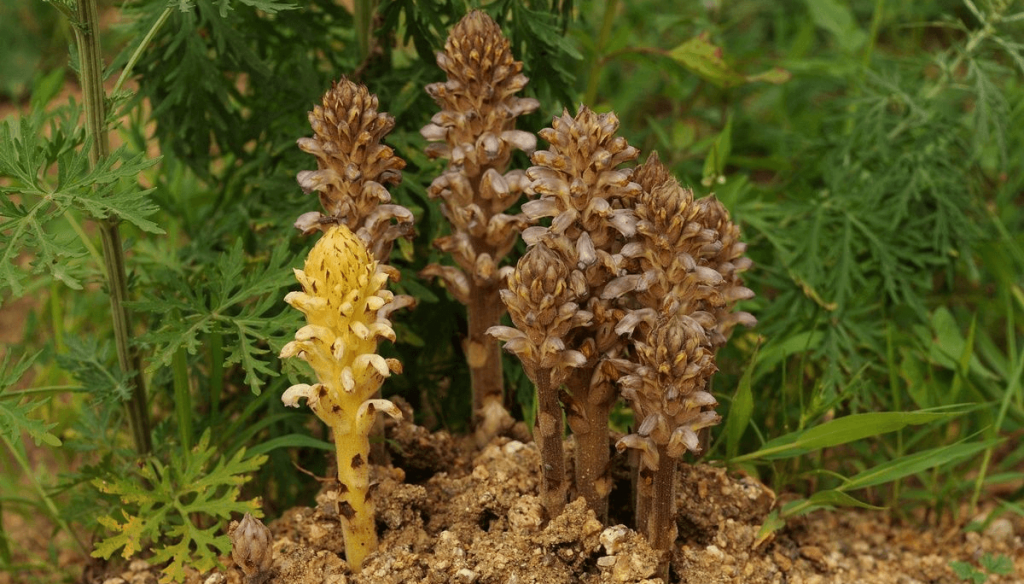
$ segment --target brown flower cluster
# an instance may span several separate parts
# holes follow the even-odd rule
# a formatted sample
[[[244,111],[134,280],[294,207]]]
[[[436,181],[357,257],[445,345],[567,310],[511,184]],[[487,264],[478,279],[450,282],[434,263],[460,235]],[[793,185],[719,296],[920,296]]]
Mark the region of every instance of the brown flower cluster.
[[[325,213],[311,212],[301,215],[294,225],[305,233],[326,229],[334,224],[343,223],[363,240],[375,258],[386,263],[395,239],[412,233],[413,215],[406,207],[392,203],[386,185],[400,183],[406,162],[381,142],[396,122],[388,113],[378,111],[378,99],[364,86],[343,78],[324,95],[322,105],[315,107],[308,117],[315,136],[298,139],[298,147],[317,158],[318,169],[299,172],[296,179],[306,193],[317,192]]]
[[[565,292],[586,316],[572,321],[568,330],[557,338],[549,328],[539,329],[536,323],[551,317],[516,324],[538,346],[558,344],[574,354],[573,371],[564,381],[568,389],[559,395],[557,384],[552,390],[557,410],[546,415],[561,415],[556,402],[563,401],[576,442],[576,483],[581,493],[600,516],[604,515],[611,484],[608,472],[607,418],[617,395],[615,370],[604,365],[603,359],[619,354],[626,347],[614,327],[624,313],[614,298],[605,294],[606,287],[621,272],[623,244],[635,233],[634,199],[642,192],[640,186],[630,180],[631,171],[616,168],[636,158],[638,151],[615,134],[619,123],[614,114],[598,114],[583,106],[574,117],[565,112],[540,134],[550,148],[535,152],[527,175],[538,199],[524,204],[523,212],[534,221],[550,216],[552,224],[527,228],[522,235],[532,254],[543,257],[554,272],[564,274]],[[503,295],[511,314],[530,314],[532,300],[524,295]],[[510,281],[511,288],[517,280],[531,281],[524,271],[528,266],[521,261]],[[549,513],[556,514],[564,500],[546,502]],[[506,330],[494,329],[495,336],[510,341],[514,336]]]
[[[508,269],[499,269],[499,265],[516,243],[520,230],[529,223],[524,215],[505,212],[521,198],[528,184],[522,170],[507,170],[514,150],[533,151],[537,140],[533,134],[515,129],[516,117],[534,111],[539,105],[535,99],[516,96],[529,81],[521,72],[523,64],[513,58],[510,46],[497,24],[485,12],[471,11],[451,30],[443,52],[437,54],[437,63],[448,79],[425,88],[441,109],[420,132],[431,143],[426,150],[429,157],[448,159],[448,168],[427,189],[431,197],[441,199],[441,211],[451,224],[451,234],[434,240],[435,247],[451,255],[456,266],[433,264],[421,271],[421,275],[441,278],[454,297],[468,307],[469,333],[465,348],[473,381],[475,415],[478,441],[484,442],[513,423],[503,406],[500,347],[484,333],[489,327],[499,324],[503,308],[497,297]]]
[[[682,188],[654,154],[635,172],[644,190],[636,205],[637,233],[624,251],[627,273],[608,286],[622,292],[631,291],[639,307],[626,312],[616,328],[619,334],[633,334],[639,327],[633,359],[618,362],[620,369],[629,372],[620,381],[624,397],[633,405],[639,425],[637,433],[620,441],[619,447],[641,447],[647,465],[657,470],[657,446],[665,448],[670,457],[679,457],[686,451],[699,452],[698,430],[718,422],[718,415],[705,409],[718,404],[703,387],[715,370],[713,350],[722,345],[736,324],[752,325],[755,321],[750,314],[730,312],[737,301],[754,296],[742,283],[739,274],[750,266],[749,258],[741,257],[746,245],[738,241],[739,231],[720,202],[712,196],[694,202],[692,191]]]

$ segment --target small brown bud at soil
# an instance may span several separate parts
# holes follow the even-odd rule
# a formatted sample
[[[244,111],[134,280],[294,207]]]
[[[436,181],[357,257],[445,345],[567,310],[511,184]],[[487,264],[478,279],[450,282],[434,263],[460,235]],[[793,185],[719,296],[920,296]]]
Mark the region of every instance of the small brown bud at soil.
[[[273,539],[271,532],[264,524],[249,513],[246,513],[242,521],[235,526],[229,533],[232,543],[232,558],[244,574],[247,584],[262,584],[269,576],[272,565],[273,553],[272,547]]]

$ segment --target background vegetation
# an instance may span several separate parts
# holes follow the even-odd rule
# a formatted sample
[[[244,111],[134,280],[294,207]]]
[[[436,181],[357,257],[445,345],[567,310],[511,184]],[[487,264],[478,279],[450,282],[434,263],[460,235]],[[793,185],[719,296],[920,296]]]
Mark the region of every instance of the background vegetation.
[[[57,559],[65,549],[111,556],[155,541],[170,579],[184,562],[209,566],[226,547],[219,530],[230,514],[259,505],[267,516],[309,501],[317,484],[295,467],[325,476],[327,442],[309,436],[314,416],[284,410],[278,397],[297,371],[275,357],[297,323],[280,299],[293,287],[292,272],[312,243],[290,225],[318,203],[295,185],[294,174],[315,164],[294,142],[311,133],[305,115],[341,74],[365,83],[398,122],[388,141],[409,164],[393,196],[417,215],[417,239],[397,247],[391,262],[404,273],[397,290],[420,298],[420,308],[393,316],[405,371],[383,389],[411,401],[422,424],[462,432],[469,418],[469,380],[458,342],[466,327],[461,305],[415,271],[442,259],[429,243],[448,228],[425,190],[441,165],[426,158],[419,130],[437,109],[422,88],[442,77],[433,61],[451,25],[479,2],[381,0],[372,20],[356,19],[344,2],[257,0],[149,1],[101,5],[112,131],[119,146],[106,165],[89,166],[75,71],[79,61],[63,3],[1,1],[2,90],[12,112],[0,129],[0,286],[4,345],[0,381],[0,572],[45,582],[78,575]],[[715,387],[726,423],[715,431],[709,460],[739,466],[798,498],[775,512],[764,533],[796,514],[834,505],[881,505],[910,520],[966,523],[1024,511],[1024,387],[1024,132],[1024,2],[1007,0],[739,0],[731,2],[500,0],[482,6],[503,26],[542,106],[522,124],[534,132],[579,103],[619,113],[622,134],[644,154],[657,150],[683,183],[721,198],[742,228],[757,266],[746,277],[758,298],[745,306],[761,323],[721,352]],[[134,337],[149,394],[154,450],[143,457],[133,447],[124,407],[132,381],[117,365],[97,225],[110,216],[123,221]],[[521,418],[531,416],[533,390],[514,358],[506,362],[511,407]],[[29,521],[47,544],[17,546],[13,527]],[[630,412],[618,410],[615,421],[625,429]]]

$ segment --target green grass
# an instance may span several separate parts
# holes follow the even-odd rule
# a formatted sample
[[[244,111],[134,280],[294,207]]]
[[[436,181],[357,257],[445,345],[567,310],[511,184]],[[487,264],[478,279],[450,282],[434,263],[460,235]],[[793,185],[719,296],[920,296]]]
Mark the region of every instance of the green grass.
[[[721,352],[714,386],[724,418],[708,460],[754,472],[775,489],[799,495],[766,523],[765,534],[795,515],[840,505],[877,506],[922,522],[1022,512],[1024,448],[1006,439],[1024,427],[1024,133],[1012,129],[1024,127],[1024,1],[748,0],[733,2],[497,1],[485,7],[503,26],[542,106],[524,125],[535,132],[580,103],[619,114],[622,134],[645,155],[653,151],[698,195],[717,194],[740,224],[755,264],[746,281],[758,296],[744,306],[760,323]],[[403,273],[400,291],[420,298],[420,309],[394,317],[405,374],[389,381],[383,391],[408,398],[422,419],[461,433],[469,420],[469,377],[457,342],[466,327],[462,307],[433,282],[415,280],[417,269],[443,258],[429,243],[448,228],[425,189],[441,166],[425,157],[420,129],[436,109],[421,87],[442,76],[432,61],[448,29],[468,9],[464,2],[385,0],[373,33],[383,48],[363,63],[352,49],[360,35],[339,3],[195,2],[184,12],[160,2],[131,3],[119,16],[127,23],[106,36],[113,79],[131,59],[137,88],[111,97],[124,147],[117,164],[90,172],[75,109],[56,99],[68,64],[48,45],[17,38],[19,70],[0,90],[21,97],[31,85],[34,113],[0,131],[0,234],[2,303],[24,294],[42,299],[27,317],[22,341],[10,347],[0,391],[2,493],[33,465],[23,440],[35,438],[54,450],[57,468],[21,499],[0,496],[0,513],[49,517],[58,531],[109,536],[96,517],[116,517],[122,502],[89,486],[106,475],[134,475],[135,459],[124,409],[126,377],[117,366],[95,219],[110,213],[123,217],[133,326],[149,389],[157,464],[186,465],[182,447],[216,426],[233,428],[210,443],[224,461],[242,451],[269,457],[240,496],[262,496],[269,516],[309,497],[313,486],[292,464],[323,474],[324,433],[308,438],[309,415],[285,412],[277,397],[300,373],[275,357],[296,324],[281,300],[309,243],[290,227],[296,216],[318,206],[295,185],[294,174],[314,165],[293,143],[310,132],[305,116],[334,78],[355,74],[398,120],[388,141],[409,164],[393,196],[417,215],[416,240],[396,248],[392,261]],[[47,581],[45,549],[25,558],[0,536],[0,567]],[[532,387],[511,358],[507,384],[520,418],[533,416]],[[61,13],[44,6],[24,33],[71,30]]]

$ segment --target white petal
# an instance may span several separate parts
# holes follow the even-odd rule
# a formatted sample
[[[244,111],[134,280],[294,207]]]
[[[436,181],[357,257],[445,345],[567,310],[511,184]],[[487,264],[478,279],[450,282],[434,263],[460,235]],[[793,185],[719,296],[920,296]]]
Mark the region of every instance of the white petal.
[[[381,376],[386,378],[390,376],[390,370],[384,358],[376,354],[370,353],[361,355],[354,360],[354,365],[360,369],[371,365]]]
[[[312,395],[316,395],[313,392],[313,386],[306,384],[297,384],[288,388],[283,394],[281,399],[285,406],[292,407],[299,407],[299,399],[302,398],[310,399]]]
[[[432,123],[425,126],[420,130],[420,134],[428,141],[438,141],[445,140],[447,132],[447,129],[434,123]]]

